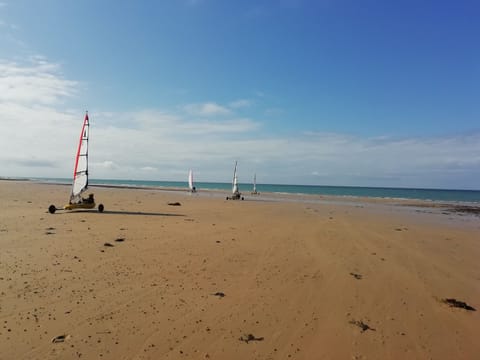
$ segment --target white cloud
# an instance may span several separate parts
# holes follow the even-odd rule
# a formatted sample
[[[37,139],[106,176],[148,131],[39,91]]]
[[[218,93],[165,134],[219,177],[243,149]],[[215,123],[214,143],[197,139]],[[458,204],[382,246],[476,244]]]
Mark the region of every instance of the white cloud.
[[[247,99],[238,99],[240,100],[233,101],[229,103],[229,106],[234,109],[250,107],[252,105],[252,101]]]
[[[34,57],[26,67],[14,62],[0,62],[0,103],[7,103],[9,102],[17,104],[21,103],[28,104],[53,104],[59,102],[62,98],[73,96],[78,82],[76,82],[64,79],[58,75],[59,66],[48,62],[44,59],[40,57]]]
[[[228,115],[232,112],[227,108],[222,106],[214,102],[206,102],[208,103],[194,104],[190,104],[185,106],[184,108],[187,113],[191,115],[198,116],[217,116]]]
[[[141,170],[146,171],[154,171],[158,170],[154,167],[148,166],[144,166],[146,167],[142,167]]]
[[[119,168],[119,166],[113,161],[109,160],[105,160],[99,163],[92,164],[98,167],[101,168],[108,170],[113,170]]]
[[[284,113],[284,110],[279,108],[269,108],[264,111],[264,112],[266,116],[278,116]]]
[[[224,133],[222,134],[243,133],[257,129],[260,125],[249,119],[235,119],[233,120],[228,120],[220,122],[211,121],[191,122],[185,122],[179,125],[178,129],[183,129],[186,134],[196,135],[217,134]]]
[[[230,181],[234,160],[239,160],[239,182],[250,182],[255,172],[260,183],[304,183],[342,185],[477,188],[480,174],[480,133],[442,137],[401,139],[388,137],[368,138],[341,134],[308,132],[279,137],[268,133],[268,129],[254,119],[240,118],[231,110],[214,102],[180,107],[182,111],[165,109],[147,109],[135,112],[91,111],[90,175],[94,178],[169,180],[186,180],[188,169],[192,167],[198,181]],[[83,117],[83,110],[64,109],[63,100],[77,94],[78,82],[66,79],[61,75],[59,66],[37,57],[32,63],[25,65],[0,61],[0,131],[2,138],[0,145],[0,176],[57,177],[70,178],[73,167],[73,158]],[[191,117],[184,109],[203,114],[200,118]]]

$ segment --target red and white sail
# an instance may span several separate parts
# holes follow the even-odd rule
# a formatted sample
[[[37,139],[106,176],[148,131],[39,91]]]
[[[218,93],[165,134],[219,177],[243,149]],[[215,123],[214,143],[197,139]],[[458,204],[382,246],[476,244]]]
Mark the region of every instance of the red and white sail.
[[[89,121],[88,112],[86,112],[80,136],[79,142],[75,159],[75,163],[73,177],[73,183],[72,190],[70,198],[70,203],[78,202],[81,198],[81,194],[88,188],[88,150],[89,128]]]

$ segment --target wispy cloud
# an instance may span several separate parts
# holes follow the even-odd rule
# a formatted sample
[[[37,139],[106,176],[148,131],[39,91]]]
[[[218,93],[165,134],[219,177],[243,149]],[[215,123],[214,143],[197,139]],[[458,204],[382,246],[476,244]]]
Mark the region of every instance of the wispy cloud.
[[[47,62],[43,57],[33,57],[27,65],[11,62],[0,61],[0,102],[24,103],[28,104],[32,103],[41,104],[53,104],[65,97],[69,97],[75,94],[75,91],[78,84],[77,82],[64,79],[59,75],[59,65]]]
[[[229,103],[229,107],[233,109],[246,108],[252,106],[253,102],[251,100],[245,99],[238,99],[240,100],[236,100]]]
[[[285,111],[283,109],[277,108],[267,108],[264,112],[265,115],[268,116],[278,116],[284,113]]]
[[[185,111],[191,115],[198,116],[216,116],[227,115],[231,113],[229,109],[214,102],[206,102],[208,103],[194,104],[189,104],[184,107]]]

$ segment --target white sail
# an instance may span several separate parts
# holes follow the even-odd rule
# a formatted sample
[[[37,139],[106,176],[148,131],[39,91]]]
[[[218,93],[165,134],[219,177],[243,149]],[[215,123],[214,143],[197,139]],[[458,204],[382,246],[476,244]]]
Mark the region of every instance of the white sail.
[[[188,182],[190,191],[194,191],[193,174],[192,170],[190,170],[189,173],[188,178]]]
[[[74,203],[81,199],[81,195],[88,187],[88,148],[89,128],[89,124],[88,111],[85,116],[80,136],[79,142],[75,159],[75,163],[73,177],[73,181],[72,190],[70,198],[70,203]]]
[[[237,193],[239,191],[238,188],[237,170],[237,162],[236,160],[235,165],[233,179],[233,185],[232,190],[233,194]]]
[[[253,192],[255,193],[257,192],[256,187],[256,174],[254,174],[253,185]]]

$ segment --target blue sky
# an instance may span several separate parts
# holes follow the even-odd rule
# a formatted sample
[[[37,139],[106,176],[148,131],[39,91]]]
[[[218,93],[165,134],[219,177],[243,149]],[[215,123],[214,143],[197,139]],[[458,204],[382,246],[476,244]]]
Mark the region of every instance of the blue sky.
[[[480,188],[480,24],[480,4],[474,1],[391,1],[323,0],[222,1],[216,0],[122,1],[2,0],[0,4],[0,127],[13,131],[17,144],[0,145],[1,176],[70,176],[73,150],[85,108],[90,110],[92,121],[92,158],[91,177],[173,180],[185,180],[189,168],[193,168],[199,181],[229,181],[234,159],[239,159],[240,181],[250,181],[255,171],[259,182],[343,185]],[[63,152],[36,136],[55,133]],[[15,127],[33,130],[14,132]]]

